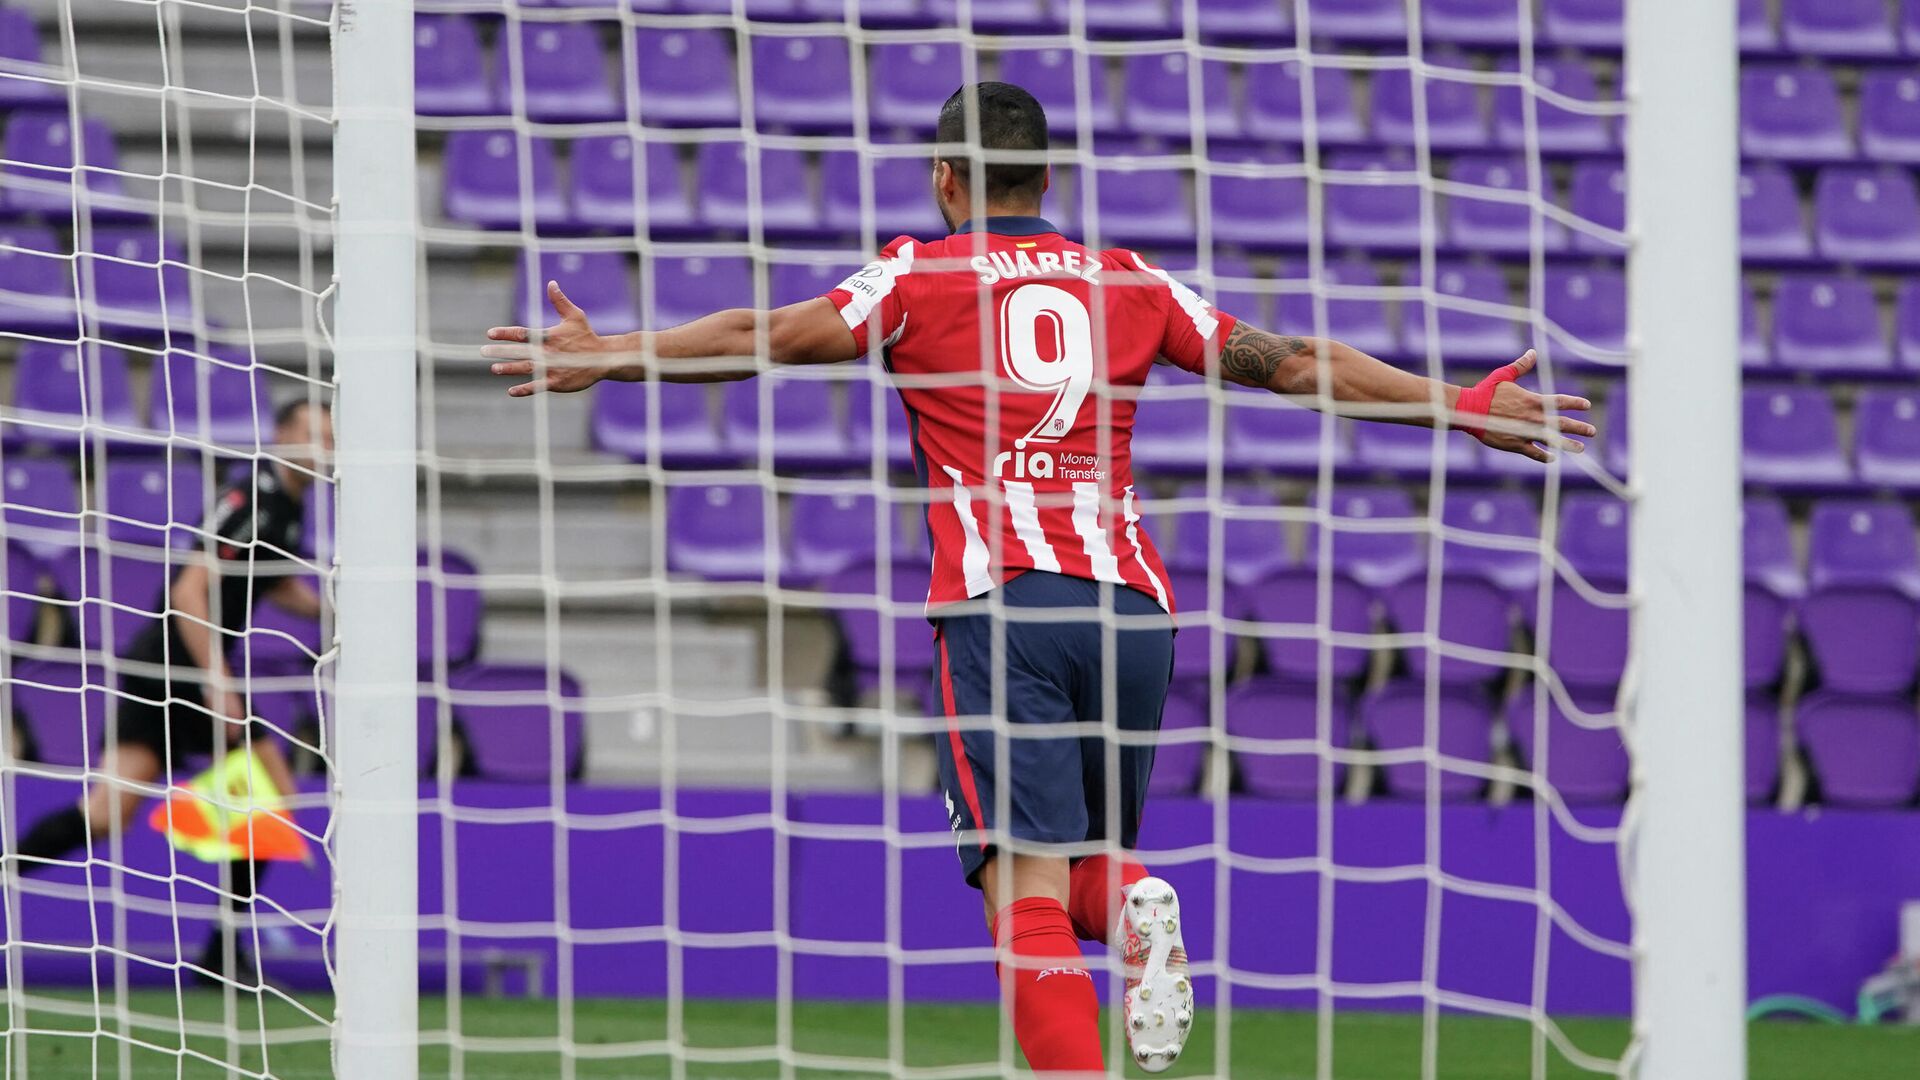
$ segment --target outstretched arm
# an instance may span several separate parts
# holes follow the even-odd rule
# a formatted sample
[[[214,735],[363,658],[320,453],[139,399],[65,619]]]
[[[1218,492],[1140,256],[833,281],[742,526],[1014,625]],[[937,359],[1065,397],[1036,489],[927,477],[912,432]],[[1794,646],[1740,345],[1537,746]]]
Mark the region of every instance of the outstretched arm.
[[[1405,405],[1410,408],[1371,418],[1430,427],[1441,417],[1452,425],[1475,430],[1486,445],[1543,461],[1552,459],[1548,447],[1583,453],[1586,444],[1568,436],[1593,437],[1597,432],[1592,424],[1563,414],[1547,420],[1548,404],[1557,415],[1592,408],[1587,398],[1557,394],[1550,400],[1507,380],[1493,387],[1485,416],[1462,410],[1462,395],[1473,391],[1399,369],[1334,340],[1272,334],[1243,322],[1236,322],[1219,351],[1219,372],[1224,380],[1307,399],[1328,398],[1341,403]],[[1532,369],[1537,358],[1531,349],[1510,366],[1515,378]]]
[[[508,389],[510,396],[526,396],[544,391],[571,392],[583,390],[604,379],[642,381],[655,371],[662,381],[683,382],[731,381],[752,377],[763,339],[768,359],[775,364],[809,364],[853,360],[858,354],[854,337],[831,302],[819,297],[772,310],[728,309],[670,329],[604,336],[593,331],[584,312],[567,298],[556,282],[549,282],[546,292],[561,322],[543,330],[517,326],[491,328],[481,356],[494,361],[493,374],[529,377]]]

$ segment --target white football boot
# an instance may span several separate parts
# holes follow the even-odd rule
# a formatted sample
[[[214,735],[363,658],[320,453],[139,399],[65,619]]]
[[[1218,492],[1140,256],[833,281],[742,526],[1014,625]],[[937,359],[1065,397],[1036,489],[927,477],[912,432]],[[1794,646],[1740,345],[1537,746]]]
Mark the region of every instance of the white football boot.
[[[1179,926],[1179,903],[1172,885],[1151,875],[1133,884],[1127,893],[1118,929],[1124,943],[1123,956],[1127,984],[1124,1009],[1127,1034],[1134,1061],[1146,1072],[1157,1073],[1169,1068],[1178,1057],[1193,1026],[1194,1000],[1188,962]]]

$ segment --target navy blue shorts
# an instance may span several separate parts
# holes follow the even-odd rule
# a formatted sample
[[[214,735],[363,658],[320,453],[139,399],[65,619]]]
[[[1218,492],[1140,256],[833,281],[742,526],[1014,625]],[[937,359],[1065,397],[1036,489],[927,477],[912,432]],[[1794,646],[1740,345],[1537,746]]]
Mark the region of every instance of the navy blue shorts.
[[[1115,683],[1112,718],[1121,731],[1158,732],[1172,671],[1173,624],[1152,597],[1130,588],[1029,569],[1001,587],[1002,601],[1008,608],[1080,608],[1084,613],[1053,622],[1005,618],[1003,706],[1008,738],[988,728],[986,718],[995,715],[993,658],[995,617],[984,612],[935,617],[938,649],[934,693],[946,716],[965,719],[936,740],[940,777],[965,879],[974,887],[998,835],[1037,844],[1116,840],[1122,848],[1134,847],[1154,756],[1152,740],[1118,741],[1118,774],[1110,788],[1119,805],[1109,808],[1108,740],[1097,733],[1078,736],[1047,733],[1048,726],[1076,722],[1099,724],[1106,718],[1102,609],[1133,618],[1110,634]],[[1109,837],[1109,809],[1117,811],[1118,836]]]

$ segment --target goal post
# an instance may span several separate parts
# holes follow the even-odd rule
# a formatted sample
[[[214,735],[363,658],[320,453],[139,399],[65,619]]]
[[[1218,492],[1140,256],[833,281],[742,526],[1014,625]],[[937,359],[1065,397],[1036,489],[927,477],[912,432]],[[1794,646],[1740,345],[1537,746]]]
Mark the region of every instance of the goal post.
[[[413,4],[408,0],[339,3],[334,11],[336,251],[335,358],[339,504],[335,608],[338,643],[336,758],[335,1066],[339,1076],[407,1079],[418,1075],[419,1023],[416,686],[416,202],[413,96]]]
[[[1627,134],[1628,308],[1636,375],[1627,384],[1635,431],[1631,446],[1631,580],[1635,667],[1623,695],[1635,766],[1629,893],[1636,946],[1635,1039],[1641,1080],[1731,1080],[1745,1075],[1745,918],[1742,665],[1739,289],[1736,17],[1734,0],[1639,1],[1627,4],[1626,93],[1634,117]]]

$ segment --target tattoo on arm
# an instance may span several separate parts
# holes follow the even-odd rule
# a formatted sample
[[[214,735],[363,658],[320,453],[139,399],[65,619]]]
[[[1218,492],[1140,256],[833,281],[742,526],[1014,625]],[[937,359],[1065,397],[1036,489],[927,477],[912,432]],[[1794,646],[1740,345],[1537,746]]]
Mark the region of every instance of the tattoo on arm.
[[[1220,351],[1221,372],[1226,378],[1260,386],[1269,384],[1285,360],[1308,351],[1308,343],[1300,337],[1277,335],[1252,327],[1243,322],[1235,325]]]

